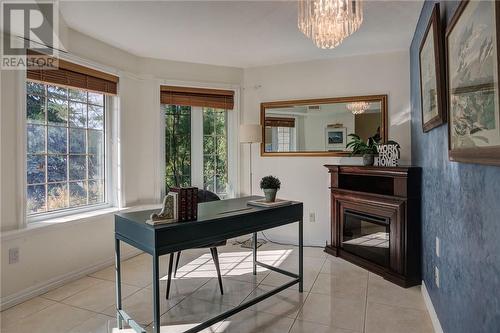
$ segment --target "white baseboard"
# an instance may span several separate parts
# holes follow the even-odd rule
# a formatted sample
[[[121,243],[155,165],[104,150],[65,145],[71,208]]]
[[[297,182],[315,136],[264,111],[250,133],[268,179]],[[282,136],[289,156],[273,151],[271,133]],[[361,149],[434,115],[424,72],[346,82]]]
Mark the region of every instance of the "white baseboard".
[[[3,311],[11,307],[28,300],[34,297],[39,296],[51,290],[95,272],[105,268],[113,264],[115,260],[113,255],[113,257],[96,264],[85,267],[72,272],[67,273],[39,283],[26,289],[4,297],[0,298],[0,310]],[[122,260],[126,260],[143,252],[135,248],[122,254]]]
[[[424,281],[422,280],[421,290],[424,300],[426,306],[430,316],[434,329],[435,333],[444,333],[444,332],[439,321],[439,319],[433,305],[429,294],[428,293],[426,286]]]

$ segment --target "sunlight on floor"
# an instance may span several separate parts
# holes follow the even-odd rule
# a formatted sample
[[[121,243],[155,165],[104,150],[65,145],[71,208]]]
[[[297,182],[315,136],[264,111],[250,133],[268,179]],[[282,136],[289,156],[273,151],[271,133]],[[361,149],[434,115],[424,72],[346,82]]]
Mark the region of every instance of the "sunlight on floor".
[[[222,276],[238,276],[252,273],[253,258],[251,250],[243,252],[235,252],[219,253],[219,260],[221,272]],[[178,268],[176,278],[171,279],[205,278],[206,277],[217,277],[217,273],[211,255],[208,253],[202,255],[197,258]],[[258,252],[258,260],[263,263],[274,266],[279,266],[292,252],[292,250],[263,250]],[[267,269],[258,266],[256,271],[261,272],[267,271]],[[168,276],[164,276],[160,280],[167,280]]]

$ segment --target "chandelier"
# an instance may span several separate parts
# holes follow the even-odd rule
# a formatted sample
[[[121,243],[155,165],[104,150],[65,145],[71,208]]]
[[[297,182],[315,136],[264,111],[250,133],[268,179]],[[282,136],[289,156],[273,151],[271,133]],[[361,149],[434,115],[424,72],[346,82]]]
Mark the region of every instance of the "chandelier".
[[[363,113],[370,108],[370,103],[363,101],[359,102],[353,102],[346,105],[347,109],[354,114],[354,115]]]
[[[332,49],[339,45],[344,39],[356,31],[360,26],[363,20],[362,5],[362,0],[299,0],[298,7],[298,24],[299,30],[312,40],[317,47],[324,49]]]

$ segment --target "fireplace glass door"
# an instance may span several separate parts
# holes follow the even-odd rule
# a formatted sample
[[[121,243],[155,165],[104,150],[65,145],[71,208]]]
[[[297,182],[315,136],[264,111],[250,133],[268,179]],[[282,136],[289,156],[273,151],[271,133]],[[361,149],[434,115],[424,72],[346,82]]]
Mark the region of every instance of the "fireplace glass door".
[[[390,224],[388,219],[356,212],[348,210],[344,210],[344,219],[343,228],[342,247],[344,250],[370,261],[385,267],[389,267]]]

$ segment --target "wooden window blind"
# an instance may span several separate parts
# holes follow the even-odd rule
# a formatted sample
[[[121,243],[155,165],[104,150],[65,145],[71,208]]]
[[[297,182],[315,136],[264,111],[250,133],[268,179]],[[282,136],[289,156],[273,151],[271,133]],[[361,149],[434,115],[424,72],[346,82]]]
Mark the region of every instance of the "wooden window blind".
[[[234,109],[234,91],[227,90],[196,88],[171,86],[160,86],[160,100],[162,104],[166,104],[188,106],[209,107],[230,110]]]
[[[291,127],[291,128],[295,127],[295,118],[279,117],[266,117],[265,120],[265,126],[268,127]]]
[[[52,84],[60,85],[92,91],[112,95],[116,95],[117,93],[118,77],[113,75],[96,70],[60,59],[58,59],[58,69],[42,69],[33,66],[31,69],[28,65],[27,73],[27,77],[29,80]],[[42,55],[36,51],[28,50],[28,57],[34,57]],[[43,55],[45,57],[49,56]]]

